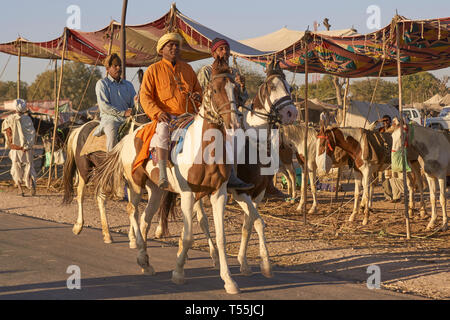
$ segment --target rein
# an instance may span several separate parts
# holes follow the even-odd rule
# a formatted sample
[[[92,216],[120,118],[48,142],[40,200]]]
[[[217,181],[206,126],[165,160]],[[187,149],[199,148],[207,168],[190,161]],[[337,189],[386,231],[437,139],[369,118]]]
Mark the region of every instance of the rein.
[[[323,135],[318,135],[317,138],[321,139],[325,139],[327,141],[327,145],[330,151],[333,152],[334,150],[332,146],[331,145],[329,137],[325,134],[325,135],[321,136]],[[333,136],[334,142],[336,146],[336,139],[333,131],[331,129],[330,131]]]
[[[207,94],[205,94],[204,99],[205,114],[203,117],[199,112],[199,116],[206,120],[206,121],[210,122],[219,126],[223,126],[224,123],[222,115],[230,113],[234,113],[239,116],[242,116],[242,113],[231,109],[223,111],[219,111],[225,106],[230,105],[233,103],[237,105],[235,100],[228,101],[224,103],[217,107],[214,103],[211,98],[212,84],[213,81],[220,78],[227,78],[234,83],[233,76],[229,73],[220,73],[222,74],[213,75],[211,80],[208,86]]]
[[[279,99],[273,104],[270,100],[270,96],[268,93],[268,88],[267,83],[276,77],[283,77],[280,75],[276,74],[268,77],[263,84],[259,87],[258,92],[258,98],[263,106],[266,100],[269,102],[270,112],[261,112],[253,109],[252,107],[242,106],[241,107],[247,110],[260,116],[268,119],[269,124],[273,125],[277,124],[281,124],[282,122],[279,115],[279,111],[285,107],[293,103],[292,99],[290,94],[283,97]],[[264,100],[262,97],[261,90],[263,87],[266,96]]]

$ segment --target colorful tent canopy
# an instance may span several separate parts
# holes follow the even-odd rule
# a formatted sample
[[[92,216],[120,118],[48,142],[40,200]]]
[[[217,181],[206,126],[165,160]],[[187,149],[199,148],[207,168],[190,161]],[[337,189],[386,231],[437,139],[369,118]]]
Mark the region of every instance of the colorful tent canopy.
[[[272,58],[281,59],[281,67],[293,72],[303,73],[306,54],[308,57],[310,72],[334,74],[342,77],[393,76],[397,75],[395,26],[398,25],[401,33],[400,45],[403,74],[407,74],[450,67],[450,18],[414,21],[398,16],[394,18],[391,25],[372,33],[365,35],[353,34],[353,31],[309,32],[304,33],[290,30],[283,30],[258,38],[236,41],[206,27],[179,12],[173,5],[170,11],[160,18],[147,24],[126,27],[126,46],[127,66],[132,67],[147,66],[157,61],[156,45],[158,38],[169,29],[175,28],[186,39],[181,49],[181,57],[188,62],[194,61],[210,57],[209,50],[212,40],[216,37],[226,38],[230,44],[232,54],[264,65]],[[70,29],[65,29],[67,37],[67,59],[93,65],[100,65],[109,52],[120,52],[120,25],[113,20],[109,26],[94,32],[82,32]],[[20,52],[21,56],[49,59],[60,58],[62,51],[64,36],[45,42],[31,42],[21,38],[9,43],[0,44],[0,52],[16,55]],[[286,36],[267,46],[262,46],[261,42],[277,35],[277,33]]]
[[[185,16],[173,7],[171,11],[155,21],[142,25],[126,26],[126,62],[128,67],[141,67],[148,66],[158,60],[156,49],[157,41],[167,30],[172,24],[185,39],[181,49],[181,58],[188,62],[204,59],[210,57],[209,49],[212,41],[216,36],[227,39],[230,44],[232,52],[251,56],[265,54],[266,52],[254,49],[214,31]],[[120,24],[113,20],[109,26],[94,32],[84,32],[66,28],[67,40],[66,56],[68,60],[77,61],[92,65],[100,65],[109,52],[120,52]],[[61,59],[64,37],[64,33],[61,37],[47,42],[33,42],[20,38],[12,42],[0,44],[0,52],[18,56],[20,50],[20,56],[47,59]]]
[[[280,50],[260,56],[254,57],[241,55],[241,57],[264,65],[271,59],[278,59],[282,61],[281,67],[293,72],[304,72],[306,55],[308,58],[309,73],[326,73],[351,78],[371,76],[397,76],[397,70],[396,55],[397,51],[396,36],[396,25],[401,33],[400,44],[402,67],[402,74],[410,74],[418,72],[445,68],[450,66],[450,18],[412,21],[397,15],[392,21],[391,25],[372,33],[365,35],[337,36],[330,36],[312,32],[306,33],[303,38]]]

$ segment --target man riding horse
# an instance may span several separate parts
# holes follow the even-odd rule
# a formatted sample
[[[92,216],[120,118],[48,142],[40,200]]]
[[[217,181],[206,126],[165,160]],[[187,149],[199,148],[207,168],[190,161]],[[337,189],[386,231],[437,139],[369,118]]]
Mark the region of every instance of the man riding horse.
[[[215,38],[212,42],[211,47],[211,54],[214,59],[222,58],[228,63],[230,55],[230,47],[228,42],[224,39],[219,38]],[[233,79],[238,86],[238,105],[243,105],[248,100],[249,96],[245,87],[245,78],[241,75],[237,69],[230,67],[231,75]],[[232,166],[230,178],[227,187],[228,189],[243,190],[251,189],[254,185],[246,183],[237,177],[234,170],[234,166]],[[205,91],[209,84],[211,80],[212,72],[212,66],[206,65],[201,68],[198,73],[198,79],[203,91]]]
[[[107,73],[106,78],[98,80],[96,87],[96,92],[101,121],[94,134],[95,136],[99,136],[105,133],[106,137],[106,146],[108,153],[118,143],[118,129],[131,114],[134,103],[134,98],[136,94],[135,90],[131,82],[121,78],[122,69],[120,57],[115,52],[105,59],[104,63]]]
[[[180,60],[179,56],[180,46],[183,40],[181,36],[175,32],[164,34],[157,43],[157,53],[163,57],[160,61],[148,67],[144,75],[140,93],[140,102],[145,112],[150,119],[158,123],[156,125],[152,124],[147,125],[147,132],[143,129],[141,137],[146,136],[146,140],[151,139],[149,147],[151,149],[155,148],[158,161],[159,176],[158,187],[165,189],[168,187],[167,168],[167,163],[169,152],[169,122],[176,117],[187,113],[196,114],[197,107],[194,103],[201,101],[202,89],[195,73],[190,65]],[[237,189],[249,187],[232,175],[228,187]],[[148,153],[144,149],[136,159],[134,167],[135,168],[144,163],[143,155]],[[146,148],[145,140],[142,148]]]

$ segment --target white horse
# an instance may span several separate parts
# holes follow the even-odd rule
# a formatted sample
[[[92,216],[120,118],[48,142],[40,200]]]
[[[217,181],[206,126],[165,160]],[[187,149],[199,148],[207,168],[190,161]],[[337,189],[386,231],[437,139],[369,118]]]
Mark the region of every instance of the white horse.
[[[146,236],[153,217],[160,206],[167,207],[175,201],[175,193],[180,194],[184,225],[184,230],[182,240],[183,247],[177,258],[176,267],[172,274],[172,281],[177,284],[184,283],[184,266],[188,250],[191,246],[193,240],[192,231],[192,216],[194,204],[204,196],[209,195],[213,210],[214,221],[220,266],[220,273],[226,292],[230,294],[235,294],[240,292],[239,288],[232,278],[228,267],[225,250],[224,219],[223,219],[227,197],[226,187],[232,165],[224,163],[228,152],[225,141],[226,133],[225,128],[239,128],[236,106],[236,86],[230,77],[228,65],[222,60],[216,60],[213,64],[212,80],[203,97],[203,103],[193,122],[187,130],[184,139],[183,150],[172,157],[173,166],[168,168],[169,191],[158,189],[157,184],[159,173],[157,165],[152,161],[148,161],[143,169],[146,176],[145,183],[149,198],[145,212],[141,219],[141,227],[138,223],[138,206],[144,187],[134,181],[132,171],[133,162],[136,156],[135,141],[136,131],[126,136],[109,154],[106,161],[98,169],[94,179],[97,186],[96,194],[113,193],[125,178],[128,184],[129,198],[127,209],[129,215],[131,228],[134,232],[138,249],[138,263],[148,274],[154,274],[154,269],[149,263],[146,248]],[[168,218],[165,214],[163,220]]]
[[[264,222],[258,212],[257,207],[264,197],[265,191],[272,178],[273,171],[264,172],[264,168],[268,165],[262,163],[259,155],[262,145],[266,144],[266,136],[275,123],[288,124],[292,123],[296,120],[298,112],[291,98],[291,87],[287,82],[278,62],[269,64],[266,71],[267,77],[265,81],[258,89],[258,93],[250,107],[244,107],[241,127],[245,130],[247,141],[244,149],[240,149],[241,160],[245,158],[245,163],[238,162],[237,169],[237,174],[240,179],[255,186],[251,189],[244,191],[231,191],[233,198],[241,207],[245,213],[240,248],[237,258],[240,264],[240,270],[243,275],[251,275],[252,271],[247,261],[247,252],[249,240],[254,226],[258,235],[261,261],[260,265],[262,274],[266,277],[272,277],[272,271],[264,231]],[[197,216],[210,246],[210,255],[214,257],[214,246],[210,238],[209,232],[205,232],[207,219],[203,208],[200,204],[197,208]],[[242,142],[246,138],[235,135]],[[182,241],[179,243],[181,249]],[[252,155],[255,156],[252,162]],[[279,150],[271,150],[277,152]]]
[[[443,231],[447,230],[448,226],[446,210],[446,199],[445,195],[446,189],[446,176],[450,174],[450,144],[449,137],[443,133],[438,131],[413,124],[409,125],[409,137],[408,141],[409,145],[408,149],[418,153],[420,155],[419,160],[420,165],[424,171],[428,182],[430,193],[430,200],[432,208],[432,215],[426,230],[433,229],[437,217],[436,208],[436,180],[438,180],[440,192],[439,200],[441,205],[443,218],[442,227]],[[401,148],[401,125],[396,125],[392,134],[393,142],[393,149],[397,150]]]

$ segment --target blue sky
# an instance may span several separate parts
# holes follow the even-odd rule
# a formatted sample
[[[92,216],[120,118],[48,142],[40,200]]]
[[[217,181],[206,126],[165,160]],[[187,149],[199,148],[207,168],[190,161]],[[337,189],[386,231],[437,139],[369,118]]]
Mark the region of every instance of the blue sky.
[[[315,1],[261,0],[257,1],[241,0],[214,1],[210,0],[177,0],[176,4],[178,9],[186,15],[210,28],[237,40],[260,36],[277,30],[283,27],[298,30],[312,29],[314,21],[322,22],[324,17],[328,17],[333,29],[356,28],[360,34],[374,31],[367,28],[366,22],[370,15],[366,11],[369,6],[375,5],[380,8],[381,27],[389,24],[397,9],[399,14],[412,19],[426,19],[450,16],[450,2],[446,0],[423,1],[409,0],[388,1],[384,0],[361,0],[333,1],[327,0]],[[81,31],[93,31],[105,27],[113,19],[120,21],[122,0],[38,0],[15,0],[2,3],[2,12],[0,22],[0,43],[14,41],[19,35],[32,41],[46,41],[60,36],[70,15],[66,11],[70,5],[78,5],[81,10]],[[127,24],[140,24],[155,20],[165,14],[173,1],[161,0],[154,1],[146,0],[128,0]],[[37,75],[47,69],[49,62],[45,60],[26,58],[22,60],[22,80],[31,84]],[[17,58],[12,56],[0,80],[5,81],[15,81],[17,76]],[[0,73],[8,60],[7,55],[0,53]],[[450,68],[434,72],[439,77],[445,74],[450,74]],[[128,69],[127,77],[130,81],[134,76],[137,69]],[[194,68],[210,62],[207,59],[192,64]],[[249,63],[250,67],[260,70],[259,66]],[[299,73],[296,77],[300,81],[305,77]],[[318,30],[323,30],[322,25]]]

